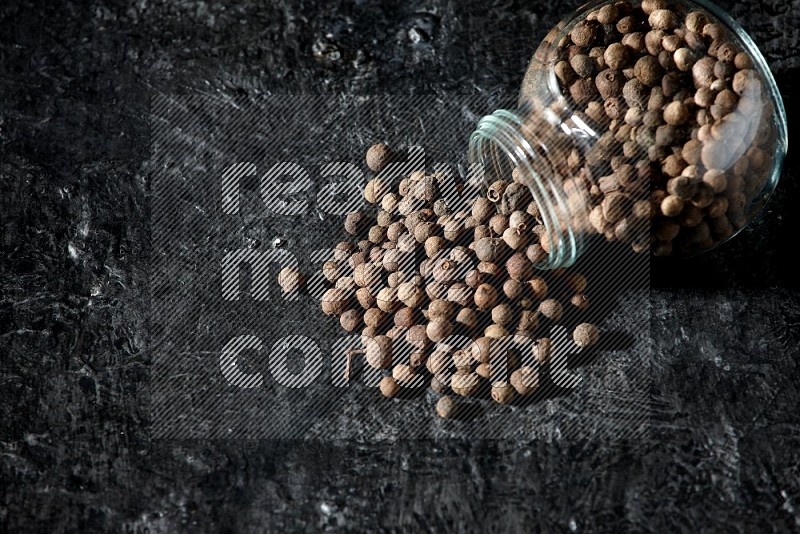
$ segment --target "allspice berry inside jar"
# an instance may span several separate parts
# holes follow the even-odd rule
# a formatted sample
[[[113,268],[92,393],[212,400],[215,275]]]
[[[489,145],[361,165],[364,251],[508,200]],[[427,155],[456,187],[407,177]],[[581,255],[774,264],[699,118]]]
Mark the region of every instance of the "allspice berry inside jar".
[[[470,160],[483,165],[490,184],[499,178],[527,186],[539,208],[535,219],[547,230],[540,238],[545,252],[535,265],[540,268],[559,268],[572,265],[591,240],[622,241],[636,252],[665,256],[689,255],[708,250],[732,238],[760,212],[777,184],[788,144],[785,111],[774,79],[761,53],[743,29],[719,8],[707,2],[652,0],[640,2],[607,1],[589,3],[553,29],[538,48],[524,77],[517,110],[499,110],[481,120],[470,140]]]

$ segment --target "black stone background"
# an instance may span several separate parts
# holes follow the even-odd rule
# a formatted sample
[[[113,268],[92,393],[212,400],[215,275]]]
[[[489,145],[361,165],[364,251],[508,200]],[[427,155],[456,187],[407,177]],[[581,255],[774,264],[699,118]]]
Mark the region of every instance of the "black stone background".
[[[151,95],[204,93],[246,97],[272,92],[340,92],[434,94],[460,90],[515,94],[529,55],[546,31],[573,8],[568,3],[445,1],[390,3],[311,2],[262,4],[138,0],[133,2],[3,2],[0,6],[0,219],[2,223],[0,323],[0,399],[0,526],[7,531],[258,531],[330,529],[552,531],[783,531],[800,529],[800,434],[797,411],[800,310],[794,263],[798,156],[790,153],[778,191],[762,217],[734,242],[697,259],[653,264],[651,307],[654,350],[652,438],[646,441],[403,441],[382,444],[249,441],[163,442],[150,438],[148,324],[147,319],[149,103]],[[791,130],[798,119],[800,4],[786,0],[723,4],[752,34],[771,64],[784,97]]]

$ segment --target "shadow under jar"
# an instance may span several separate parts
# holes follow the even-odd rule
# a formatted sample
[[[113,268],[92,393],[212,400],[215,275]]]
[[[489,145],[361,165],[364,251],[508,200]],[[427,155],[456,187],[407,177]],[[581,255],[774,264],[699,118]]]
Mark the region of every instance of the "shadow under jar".
[[[499,110],[481,120],[470,139],[470,161],[482,164],[489,180],[511,180],[528,186],[539,208],[540,222],[548,229],[541,242],[549,256],[536,266],[549,269],[571,266],[596,236],[629,244],[635,252],[666,256],[690,255],[709,250],[733,237],[761,211],[776,186],[787,147],[786,120],[782,100],[765,60],[746,32],[719,8],[708,2],[647,0],[643,2],[603,1],[585,5],[553,29],[538,48],[524,76],[517,110]]]

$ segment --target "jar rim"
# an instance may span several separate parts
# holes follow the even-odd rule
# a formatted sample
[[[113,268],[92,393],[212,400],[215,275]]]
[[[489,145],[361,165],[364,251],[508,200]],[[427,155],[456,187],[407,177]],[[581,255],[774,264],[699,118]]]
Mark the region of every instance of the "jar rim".
[[[579,232],[572,226],[567,203],[559,189],[547,181],[553,178],[547,178],[531,164],[540,158],[526,137],[531,133],[523,133],[524,121],[515,111],[500,109],[480,120],[469,141],[470,161],[482,164],[485,173],[487,169],[487,160],[492,149],[500,149],[509,164],[524,167],[524,174],[530,177],[530,183],[523,183],[530,191],[542,217],[542,223],[546,229],[550,245],[547,260],[533,266],[539,269],[546,270],[568,267],[574,264],[582,251],[584,244]]]

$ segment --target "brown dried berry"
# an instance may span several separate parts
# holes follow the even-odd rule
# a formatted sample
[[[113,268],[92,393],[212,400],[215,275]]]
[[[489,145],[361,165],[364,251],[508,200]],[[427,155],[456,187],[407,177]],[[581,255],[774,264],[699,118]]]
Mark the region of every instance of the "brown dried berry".
[[[436,407],[436,411],[439,416],[444,419],[448,419],[452,417],[455,413],[456,409],[456,403],[448,396],[442,396],[437,402]]]
[[[670,125],[683,125],[689,118],[689,112],[683,102],[671,102],[664,110],[663,117],[665,122]]]
[[[575,81],[570,87],[570,94],[575,102],[580,105],[587,103],[597,96],[597,92],[596,87],[592,79],[584,78]]]
[[[509,381],[519,395],[524,396],[532,395],[538,388],[539,384],[539,377],[538,370],[533,367],[526,366],[513,371]]]
[[[393,157],[392,151],[389,146],[383,143],[379,143],[371,146],[368,150],[366,156],[366,162],[368,167],[375,172],[379,172],[385,168],[391,161]]]
[[[512,279],[520,281],[528,280],[533,275],[533,267],[529,259],[522,252],[517,252],[510,257],[505,264],[508,274]]]
[[[600,26],[596,21],[583,20],[576,24],[570,33],[570,37],[575,44],[580,47],[588,47],[597,40]]]
[[[474,301],[479,310],[486,310],[494,306],[497,300],[497,291],[492,285],[485,283],[476,288],[474,296]]]
[[[621,95],[625,80],[623,75],[618,71],[610,69],[606,69],[598,74],[595,79],[595,83],[602,98],[607,99]]]
[[[685,22],[686,26],[689,31],[701,34],[703,33],[703,29],[709,21],[707,16],[704,12],[698,11],[693,11],[686,16]]]
[[[451,377],[451,388],[456,394],[467,397],[473,395],[478,389],[480,385],[479,377],[474,373],[467,371],[458,371]]]
[[[611,43],[605,50],[603,55],[607,68],[615,70],[621,70],[627,67],[631,59],[631,51],[628,47],[621,43]]]
[[[278,282],[284,294],[291,294],[299,291],[303,282],[303,278],[299,270],[293,267],[285,267],[278,273]]]
[[[539,306],[539,312],[544,316],[552,320],[557,321],[561,319],[563,312],[563,308],[558,300],[554,299],[548,299],[541,302]]]
[[[512,385],[504,381],[498,381],[492,385],[491,394],[493,400],[500,404],[509,404],[513,399],[516,391]]]
[[[347,309],[348,299],[346,293],[342,289],[336,288],[331,288],[324,293],[321,300],[321,307],[324,314],[331,316],[339,316]]]
[[[392,339],[384,335],[379,335],[366,339],[365,350],[365,355],[367,363],[372,367],[376,369],[385,369],[391,366],[392,354]]]
[[[674,195],[668,195],[662,202],[660,206],[662,212],[665,216],[670,217],[675,217],[679,215],[683,209],[684,203],[680,198]]]
[[[589,323],[582,323],[576,327],[573,333],[573,339],[576,345],[582,348],[589,347],[596,344],[599,340],[599,331],[595,326]]]
[[[651,27],[658,30],[671,30],[677,27],[680,23],[679,19],[674,12],[666,9],[658,9],[650,13],[648,20]]]
[[[645,86],[652,87],[660,83],[663,74],[663,70],[656,57],[647,55],[640,58],[636,63],[634,67],[634,74],[639,81]]]
[[[381,380],[379,385],[381,393],[388,398],[393,398],[397,396],[400,392],[400,386],[395,379],[391,376],[384,376]]]

